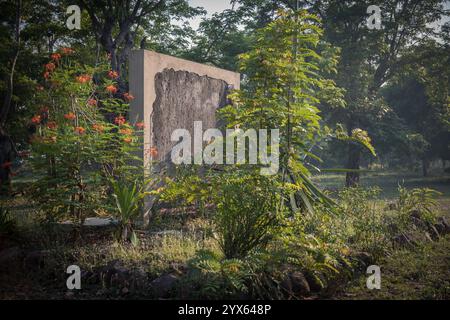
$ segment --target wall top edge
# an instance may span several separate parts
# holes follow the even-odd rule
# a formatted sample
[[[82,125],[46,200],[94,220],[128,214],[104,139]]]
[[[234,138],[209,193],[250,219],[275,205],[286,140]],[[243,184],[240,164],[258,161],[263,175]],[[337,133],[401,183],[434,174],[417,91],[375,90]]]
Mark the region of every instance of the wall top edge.
[[[202,75],[211,76],[215,78],[220,75],[219,79],[226,80],[230,84],[238,85],[240,81],[240,73],[235,72],[204,64],[164,54],[158,53],[153,51],[140,49],[141,50],[133,50],[131,55],[135,56],[138,55],[144,58],[151,63],[157,64],[162,69],[168,68],[172,68],[196,73]]]

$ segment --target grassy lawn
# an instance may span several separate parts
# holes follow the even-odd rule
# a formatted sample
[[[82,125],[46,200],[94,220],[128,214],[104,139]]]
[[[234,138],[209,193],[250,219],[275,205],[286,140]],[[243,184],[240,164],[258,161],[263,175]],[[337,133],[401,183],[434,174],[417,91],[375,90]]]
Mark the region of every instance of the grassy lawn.
[[[399,250],[390,256],[385,257],[380,263],[381,273],[381,290],[369,290],[366,286],[366,275],[363,275],[352,282],[345,288],[341,298],[344,299],[372,299],[419,300],[450,299],[450,237],[448,236],[436,242],[424,243],[414,249],[404,250]]]
[[[450,237],[448,236],[436,242],[421,243],[418,247],[411,249],[394,251],[390,256],[386,256],[380,263],[382,275],[382,283],[381,290],[368,290],[366,286],[367,276],[363,274],[352,282],[344,289],[340,298],[345,299],[450,299]],[[450,176],[434,172],[430,177],[424,177],[417,173],[409,172],[371,172],[362,174],[361,179],[362,186],[367,187],[377,186],[381,188],[380,196],[383,202],[389,202],[398,196],[397,186],[401,185],[409,189],[416,188],[431,188],[442,193],[438,200],[439,204],[439,215],[450,218]],[[323,174],[314,177],[314,181],[324,189],[333,192],[342,189],[345,183],[345,174]]]
[[[409,189],[416,188],[430,188],[438,191],[442,193],[442,199],[450,198],[450,175],[437,172],[433,172],[430,176],[424,177],[418,173],[410,172],[375,171],[361,174],[361,185],[364,187],[372,187],[377,186],[381,188],[381,198],[389,200],[398,196],[398,186],[400,185]],[[313,179],[323,189],[331,191],[342,189],[345,184],[345,174],[330,174],[315,175]]]

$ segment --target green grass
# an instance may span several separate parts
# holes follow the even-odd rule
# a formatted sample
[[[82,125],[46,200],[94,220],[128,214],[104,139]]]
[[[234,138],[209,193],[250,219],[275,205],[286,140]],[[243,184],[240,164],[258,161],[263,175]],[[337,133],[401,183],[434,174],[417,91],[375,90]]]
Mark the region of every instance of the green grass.
[[[396,251],[390,256],[382,260],[379,265],[381,269],[381,290],[369,290],[366,286],[366,275],[363,275],[351,283],[340,297],[342,299],[359,299],[370,300],[374,299],[391,300],[423,300],[450,299],[450,235],[440,241],[429,243],[424,243],[420,246],[413,249]]]
[[[380,195],[382,199],[390,200],[396,198],[398,195],[398,186],[401,185],[409,189],[416,188],[430,188],[438,191],[442,193],[442,199],[450,199],[450,175],[436,172],[428,177],[424,177],[417,173],[411,172],[374,171],[361,174],[361,185],[364,187],[371,187],[376,186],[380,187],[382,191]],[[321,188],[331,191],[336,191],[342,189],[345,185],[345,174],[333,174],[329,173],[314,176],[313,179]]]

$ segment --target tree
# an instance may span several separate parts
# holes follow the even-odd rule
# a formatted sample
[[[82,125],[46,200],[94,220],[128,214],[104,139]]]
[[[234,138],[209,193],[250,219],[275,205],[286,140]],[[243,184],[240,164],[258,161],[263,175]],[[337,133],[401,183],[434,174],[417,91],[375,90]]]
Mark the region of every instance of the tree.
[[[426,55],[409,55],[411,45],[416,46],[427,41],[430,37],[435,36],[435,30],[429,25],[438,20],[444,12],[443,7],[443,1],[408,1],[396,0],[394,1],[357,1],[321,1],[318,9],[323,13],[327,40],[333,44],[342,48],[341,60],[338,70],[337,84],[346,89],[347,108],[339,111],[338,118],[345,123],[349,132],[361,126],[367,126],[369,122],[377,118],[376,115],[383,111],[383,103],[380,103],[379,90],[385,84],[403,67],[425,59]],[[356,170],[347,173],[346,185],[350,186],[358,184],[361,155],[361,148],[350,144],[348,154],[347,169]],[[382,10],[382,30],[369,30],[366,25],[367,16],[366,11],[369,5],[379,5]]]
[[[111,69],[119,74],[119,84],[122,92],[126,91],[126,65],[130,51],[135,46],[138,39],[136,39],[141,27],[151,25],[156,26],[161,23],[161,19],[167,21],[164,17],[169,18],[169,25],[173,18],[191,17],[202,12],[201,10],[195,8],[191,8],[185,0],[135,0],[131,1],[115,0],[110,1],[96,0],[92,1],[78,0],[81,8],[87,10],[92,24],[92,28],[95,32],[98,41],[109,55],[111,63]],[[145,47],[145,39],[141,39],[144,40],[143,46]]]
[[[337,51],[321,40],[322,32],[319,21],[316,16],[308,14],[304,11],[279,10],[277,18],[267,26],[256,31],[252,50],[241,55],[241,69],[248,80],[243,90],[231,95],[234,105],[221,110],[227,124],[231,128],[237,126],[243,129],[253,128],[258,129],[276,128],[280,130],[280,164],[281,168],[280,179],[282,183],[294,187],[289,196],[291,209],[295,212],[300,208],[312,210],[313,204],[318,202],[331,203],[308,179],[309,171],[307,158],[316,158],[310,151],[312,146],[323,137],[318,106],[321,102],[336,105],[342,104],[342,92],[328,76],[335,71],[337,60]]]
[[[278,0],[273,1],[265,0],[237,0],[241,5],[241,9],[248,11],[252,21],[246,24],[248,28],[252,28],[256,25],[270,23],[273,19],[277,8],[291,8],[298,6],[306,9],[310,12],[319,16],[323,22],[325,40],[333,45],[341,48],[341,57],[335,79],[338,86],[346,90],[345,100],[347,104],[346,109],[341,108],[325,109],[324,116],[330,124],[345,123],[348,136],[361,127],[364,128],[381,114],[385,106],[379,94],[380,89],[396,74],[405,66],[427,59],[427,54],[408,55],[411,46],[418,46],[433,37],[439,37],[432,24],[448,13],[443,6],[444,1],[440,0],[423,1],[417,0],[357,1],[320,0],[316,1]],[[349,144],[346,166],[348,170],[346,182],[348,186],[355,185],[359,182],[359,172],[361,157],[361,146],[354,144]],[[381,8],[382,30],[369,30],[366,23],[369,16],[366,11],[370,5],[377,5]]]
[[[448,44],[442,44],[435,41],[430,41],[419,47],[415,48],[411,54],[418,55],[426,55],[430,58],[425,61],[419,61],[405,68],[383,91],[386,100],[396,113],[404,122],[409,131],[407,138],[412,141],[407,145],[414,152],[409,152],[410,158],[420,160],[422,164],[422,170],[425,177],[428,173],[428,168],[432,159],[439,158],[445,160],[450,158],[450,114],[449,103],[450,77]]]

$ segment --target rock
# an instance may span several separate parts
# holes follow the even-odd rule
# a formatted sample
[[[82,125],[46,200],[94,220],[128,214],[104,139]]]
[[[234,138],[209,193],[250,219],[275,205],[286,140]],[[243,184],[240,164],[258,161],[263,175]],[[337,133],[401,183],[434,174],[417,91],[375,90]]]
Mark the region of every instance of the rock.
[[[17,269],[17,265],[19,264],[22,259],[24,254],[22,250],[18,247],[11,247],[0,252],[0,271],[5,271]]]
[[[126,288],[128,292],[134,292],[142,289],[143,290],[147,289],[148,285],[148,276],[144,269],[130,269],[124,266],[120,260],[114,260],[109,262],[107,266],[100,268],[91,273],[86,273],[87,281],[92,284],[100,282],[107,288],[112,289],[114,288],[122,290]]]
[[[395,237],[394,236],[393,242],[395,248],[395,246],[402,247],[414,247],[418,244],[413,240],[406,234],[401,234]]]
[[[168,298],[171,291],[175,288],[176,284],[179,280],[177,276],[173,274],[166,274],[156,279],[151,282],[151,286],[154,292],[157,297],[164,298]]]
[[[294,297],[299,298],[309,294],[311,290],[308,282],[302,272],[295,271],[289,273],[285,279],[280,284],[283,289],[288,293],[290,297]]]
[[[450,227],[448,223],[445,218],[446,217],[439,217],[436,224],[434,226],[440,235],[445,235],[449,233],[450,233]]]

